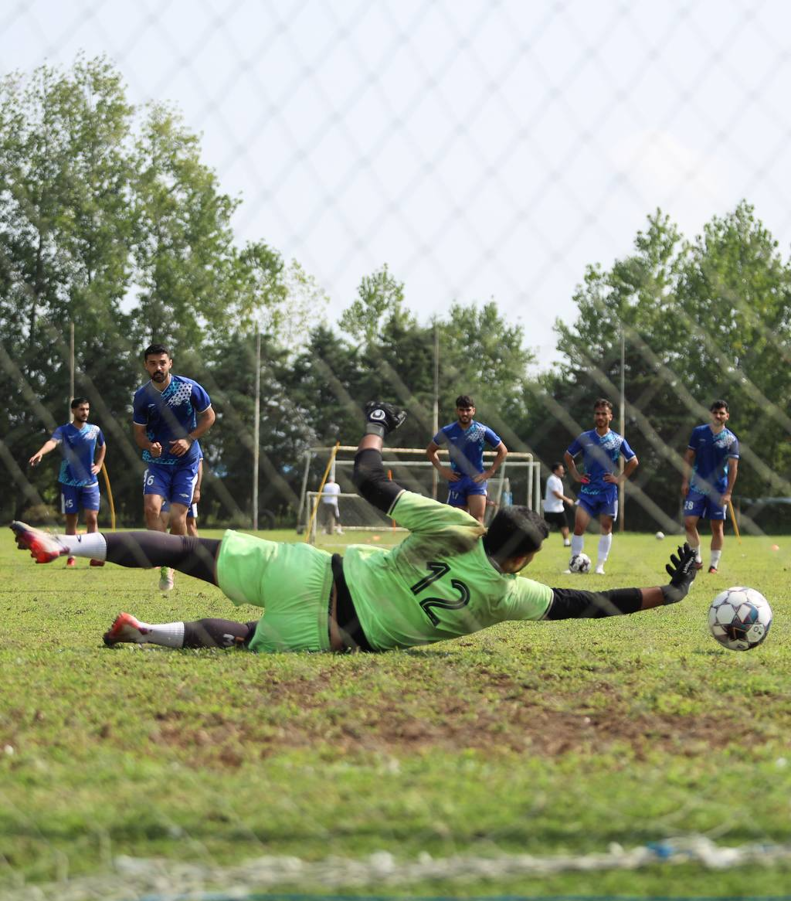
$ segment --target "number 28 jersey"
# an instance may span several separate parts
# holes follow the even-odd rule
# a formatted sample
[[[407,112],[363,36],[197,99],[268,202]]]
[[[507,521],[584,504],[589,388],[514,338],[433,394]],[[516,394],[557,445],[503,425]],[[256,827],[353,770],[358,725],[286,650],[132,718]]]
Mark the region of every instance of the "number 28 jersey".
[[[460,637],[507,620],[541,620],[549,607],[553,596],[551,587],[511,574],[500,573],[491,563],[480,540],[486,529],[464,511],[404,490],[396,499],[388,515],[412,533],[392,551],[361,545],[349,546],[344,556],[344,575],[366,638],[376,651],[409,647]]]

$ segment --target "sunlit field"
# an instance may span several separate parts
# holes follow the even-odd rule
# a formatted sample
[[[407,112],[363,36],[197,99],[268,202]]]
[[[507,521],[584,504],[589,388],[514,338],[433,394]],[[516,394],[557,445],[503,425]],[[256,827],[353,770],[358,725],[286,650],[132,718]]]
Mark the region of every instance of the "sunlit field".
[[[101,636],[121,609],[153,622],[216,616],[252,620],[254,608],[235,609],[217,589],[181,575],[169,595],[159,594],[156,572],[56,564],[40,567],[14,547],[10,531],[0,545],[2,614],[0,624],[0,897],[24,898],[34,883],[54,899],[89,877],[106,880],[106,889],[84,897],[143,897],[139,875],[154,868],[128,860],[156,859],[160,888],[181,889],[176,864],[204,865],[206,889],[227,887],[226,868],[259,858],[288,855],[314,866],[309,877],[281,878],[283,890],[380,894],[778,895],[791,884],[791,865],[781,859],[713,870],[671,855],[639,869],[513,871],[514,855],[579,859],[681,838],[704,837],[722,848],[791,843],[791,627],[791,538],[728,538],[719,575],[700,574],[685,603],[639,615],[600,621],[505,625],[456,642],[382,655],[289,655],[262,657],[238,651],[173,651],[151,647],[103,648]],[[619,586],[661,584],[674,539],[617,533],[606,577],[562,575],[568,554],[554,533],[528,573],[551,585]],[[724,651],[708,634],[706,614],[710,601],[723,587],[751,585],[767,596],[776,614],[767,642],[747,654]],[[390,875],[339,878],[331,860],[366,861],[378,851],[392,854]],[[410,865],[456,858],[447,869],[406,877]],[[374,541],[372,533],[323,540],[328,550],[342,549],[341,541]],[[387,531],[376,537],[383,547],[401,537]],[[464,860],[491,863],[465,872]],[[286,532],[266,536],[300,540]]]

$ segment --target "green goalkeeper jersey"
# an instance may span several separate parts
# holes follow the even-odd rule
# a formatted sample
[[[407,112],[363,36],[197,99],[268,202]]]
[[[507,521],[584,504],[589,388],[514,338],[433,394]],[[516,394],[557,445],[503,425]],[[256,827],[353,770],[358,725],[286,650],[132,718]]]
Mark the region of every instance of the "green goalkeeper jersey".
[[[460,637],[507,620],[541,620],[552,601],[552,588],[516,575],[499,572],[487,556],[481,538],[486,529],[465,511],[404,490],[397,498],[388,515],[411,533],[399,546],[389,551],[362,545],[349,546],[344,556],[344,573],[361,626],[370,645],[379,651],[409,647]]]

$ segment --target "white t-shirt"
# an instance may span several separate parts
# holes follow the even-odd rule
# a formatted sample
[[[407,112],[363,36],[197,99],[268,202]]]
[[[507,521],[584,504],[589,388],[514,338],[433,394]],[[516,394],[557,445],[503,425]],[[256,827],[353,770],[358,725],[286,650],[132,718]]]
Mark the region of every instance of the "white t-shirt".
[[[563,495],[563,485],[562,480],[557,476],[552,474],[547,478],[544,505],[544,511],[554,513],[564,511],[564,500],[555,496],[554,492],[558,492]]]
[[[340,493],[340,486],[334,482],[325,484],[322,495],[322,502],[326,504],[338,505],[338,496]]]

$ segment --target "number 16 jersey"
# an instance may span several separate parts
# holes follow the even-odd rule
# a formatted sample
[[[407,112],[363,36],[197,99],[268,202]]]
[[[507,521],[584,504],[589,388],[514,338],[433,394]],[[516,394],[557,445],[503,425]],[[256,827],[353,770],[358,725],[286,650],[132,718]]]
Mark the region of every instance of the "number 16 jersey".
[[[398,547],[388,550],[361,545],[350,546],[344,555],[344,574],[361,626],[370,645],[378,651],[409,647],[460,637],[507,620],[541,620],[551,603],[553,593],[551,587],[511,574],[500,573],[490,561],[481,540],[485,530],[478,521],[464,511],[404,490],[396,499],[388,515],[411,533]]]

